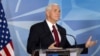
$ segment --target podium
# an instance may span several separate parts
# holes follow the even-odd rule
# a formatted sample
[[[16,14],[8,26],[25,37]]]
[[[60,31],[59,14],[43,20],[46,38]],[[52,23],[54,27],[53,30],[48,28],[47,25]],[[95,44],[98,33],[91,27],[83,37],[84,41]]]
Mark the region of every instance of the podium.
[[[40,49],[35,51],[37,52],[38,51],[39,52],[39,56],[80,56],[80,52],[81,53],[83,49],[81,48],[69,48],[65,49]],[[35,56],[33,52],[32,56]]]

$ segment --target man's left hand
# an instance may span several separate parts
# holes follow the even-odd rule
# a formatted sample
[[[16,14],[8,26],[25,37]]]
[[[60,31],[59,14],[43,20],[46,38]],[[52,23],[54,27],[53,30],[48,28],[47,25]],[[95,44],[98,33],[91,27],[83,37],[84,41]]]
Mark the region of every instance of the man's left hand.
[[[90,36],[85,45],[86,49],[87,48],[94,46],[97,42],[98,41],[92,41],[92,36]]]

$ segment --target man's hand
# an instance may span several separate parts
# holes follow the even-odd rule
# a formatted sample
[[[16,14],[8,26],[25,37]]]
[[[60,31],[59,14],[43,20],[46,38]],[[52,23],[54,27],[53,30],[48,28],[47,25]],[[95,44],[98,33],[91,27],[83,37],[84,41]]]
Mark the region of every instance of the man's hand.
[[[92,41],[92,36],[90,36],[85,45],[86,49],[87,48],[94,46],[97,42],[98,41]]]
[[[48,48],[49,49],[63,49],[60,47],[55,47],[56,42],[52,43]]]

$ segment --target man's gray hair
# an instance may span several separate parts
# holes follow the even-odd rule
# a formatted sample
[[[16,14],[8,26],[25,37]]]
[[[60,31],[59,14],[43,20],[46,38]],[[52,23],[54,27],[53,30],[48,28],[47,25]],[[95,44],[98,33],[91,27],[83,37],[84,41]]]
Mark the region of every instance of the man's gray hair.
[[[49,4],[46,8],[46,10],[51,10],[51,8],[53,5],[58,6],[60,6],[56,3],[51,3],[53,4]]]

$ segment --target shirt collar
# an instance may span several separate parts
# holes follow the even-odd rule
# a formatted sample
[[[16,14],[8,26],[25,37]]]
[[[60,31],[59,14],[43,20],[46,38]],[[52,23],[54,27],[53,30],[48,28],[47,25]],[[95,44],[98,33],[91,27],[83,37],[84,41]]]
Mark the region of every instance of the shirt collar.
[[[51,32],[53,30],[52,25],[56,25],[55,26],[57,29],[56,24],[52,24],[50,21],[46,20],[48,26]]]

